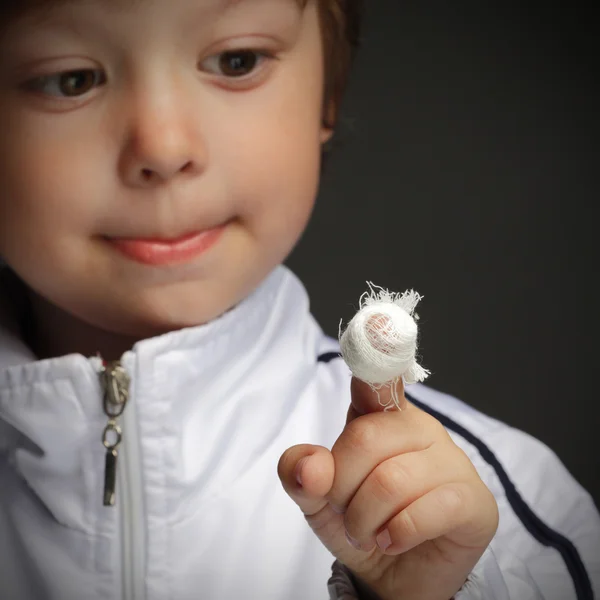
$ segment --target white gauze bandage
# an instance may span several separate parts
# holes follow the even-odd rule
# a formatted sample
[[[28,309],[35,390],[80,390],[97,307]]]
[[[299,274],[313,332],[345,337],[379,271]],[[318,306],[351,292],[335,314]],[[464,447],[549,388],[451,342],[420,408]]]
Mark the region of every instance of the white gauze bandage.
[[[418,332],[416,306],[422,298],[416,291],[410,290],[403,293],[393,293],[367,281],[370,292],[365,292],[360,299],[360,309],[343,332],[340,321],[339,338],[342,356],[355,377],[369,384],[378,394],[380,404],[387,410],[395,406],[400,409],[396,385],[401,378],[406,385],[422,381],[431,373],[417,363],[416,358]],[[378,391],[385,386],[390,386],[391,402],[382,404]]]

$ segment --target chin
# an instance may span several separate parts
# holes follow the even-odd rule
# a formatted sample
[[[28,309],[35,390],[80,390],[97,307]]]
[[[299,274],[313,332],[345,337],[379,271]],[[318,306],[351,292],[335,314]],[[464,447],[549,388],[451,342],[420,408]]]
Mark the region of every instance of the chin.
[[[145,339],[186,328],[200,326],[216,319],[236,306],[247,294],[242,291],[234,293],[208,291],[205,286],[196,286],[188,284],[185,291],[165,290],[163,294],[159,290],[136,297],[134,304],[127,307],[116,307],[109,327],[103,326],[115,333],[138,339]],[[96,324],[102,327],[102,323]]]

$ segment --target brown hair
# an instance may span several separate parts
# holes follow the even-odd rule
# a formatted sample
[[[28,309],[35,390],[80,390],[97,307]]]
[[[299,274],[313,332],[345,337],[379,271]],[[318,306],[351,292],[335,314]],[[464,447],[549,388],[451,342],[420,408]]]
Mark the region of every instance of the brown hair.
[[[336,123],[342,98],[347,85],[350,69],[355,55],[360,43],[360,31],[363,9],[363,0],[318,0],[319,5],[321,26],[324,46],[325,76],[324,111],[324,126],[333,129]]]
[[[343,94],[346,87],[352,62],[360,41],[360,30],[363,8],[363,0],[316,0],[318,4],[324,49],[325,82],[324,105],[324,126],[333,129],[336,123]],[[62,0],[0,0],[0,26],[8,21],[17,17],[31,9],[41,9],[58,4]],[[310,0],[296,0],[303,8]]]

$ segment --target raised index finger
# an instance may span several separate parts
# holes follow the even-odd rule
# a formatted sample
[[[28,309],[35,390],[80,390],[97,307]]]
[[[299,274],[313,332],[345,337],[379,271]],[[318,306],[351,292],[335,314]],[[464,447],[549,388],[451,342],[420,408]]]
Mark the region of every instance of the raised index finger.
[[[401,378],[396,381],[377,387],[375,390],[368,384],[353,376],[351,383],[351,403],[346,422],[348,423],[360,416],[371,413],[384,411],[386,406],[392,407],[392,410],[396,410],[392,397],[393,393],[396,396],[401,410],[407,409],[408,404],[404,392],[404,384]]]

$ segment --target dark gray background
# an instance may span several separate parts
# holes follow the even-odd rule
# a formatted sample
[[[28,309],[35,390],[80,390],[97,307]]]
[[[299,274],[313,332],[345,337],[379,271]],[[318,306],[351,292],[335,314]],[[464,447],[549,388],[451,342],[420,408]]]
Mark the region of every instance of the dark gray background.
[[[328,163],[313,221],[288,263],[308,287],[315,315],[328,333],[335,336],[340,318],[351,319],[367,280],[400,292],[412,286],[426,297],[420,305],[423,364],[434,372],[428,384],[457,396],[481,410],[535,436],[553,448],[579,482],[590,491],[600,506],[599,393],[595,386],[597,367],[596,222],[599,93],[594,21],[581,2],[536,8],[529,2],[516,7],[501,3],[407,2],[400,0],[370,0],[362,48],[343,109],[345,120]]]

